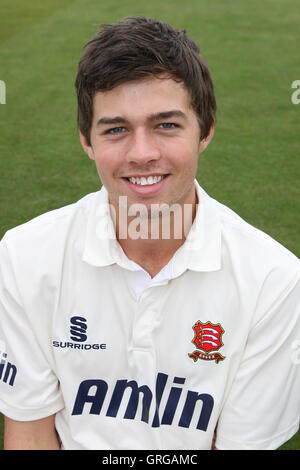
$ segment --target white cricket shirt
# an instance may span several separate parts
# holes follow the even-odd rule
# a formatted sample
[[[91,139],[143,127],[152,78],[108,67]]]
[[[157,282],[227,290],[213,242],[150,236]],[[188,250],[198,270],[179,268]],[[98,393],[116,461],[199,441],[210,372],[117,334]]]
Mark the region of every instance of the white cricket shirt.
[[[7,232],[0,244],[0,411],[14,420],[35,420],[56,413],[56,426],[64,449],[210,449],[214,432],[217,427],[216,447],[220,449],[276,449],[298,430],[300,411],[300,264],[298,258],[268,236],[245,222],[228,208],[209,197],[195,180],[199,202],[196,217],[187,239],[168,264],[153,279],[139,266],[127,258],[114,236],[113,224],[108,212],[108,196],[105,188],[63,208],[49,212]]]

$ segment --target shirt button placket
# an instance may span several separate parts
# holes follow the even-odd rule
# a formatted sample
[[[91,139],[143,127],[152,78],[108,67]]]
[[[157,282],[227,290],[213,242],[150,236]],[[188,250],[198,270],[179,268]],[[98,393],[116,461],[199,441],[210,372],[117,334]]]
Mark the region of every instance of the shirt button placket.
[[[151,292],[154,288],[147,288],[141,295],[138,301],[136,316],[133,330],[132,343],[133,349],[140,349],[149,351],[153,348],[152,331],[155,324],[155,310],[148,305],[151,304]]]

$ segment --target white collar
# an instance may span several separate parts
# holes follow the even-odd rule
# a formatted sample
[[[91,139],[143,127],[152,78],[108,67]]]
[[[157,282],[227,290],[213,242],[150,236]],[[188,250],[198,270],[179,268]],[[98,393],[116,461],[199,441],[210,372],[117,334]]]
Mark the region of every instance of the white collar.
[[[216,203],[200,186],[195,179],[195,184],[199,202],[195,218],[193,224],[183,245],[178,249],[174,255],[172,265],[172,277],[177,277],[187,269],[198,271],[215,271],[221,269],[221,225]],[[88,217],[85,242],[83,254],[83,260],[91,265],[100,267],[111,265],[115,263],[129,270],[137,270],[137,265],[126,256],[119,243],[116,239],[114,225],[110,215],[108,196],[108,192],[104,186],[96,194],[92,202]]]

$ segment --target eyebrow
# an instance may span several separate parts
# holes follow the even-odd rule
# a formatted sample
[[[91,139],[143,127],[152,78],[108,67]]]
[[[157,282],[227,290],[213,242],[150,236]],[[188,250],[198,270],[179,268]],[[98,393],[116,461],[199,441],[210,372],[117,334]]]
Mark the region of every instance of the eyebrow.
[[[185,113],[183,111],[174,109],[174,110],[167,111],[163,111],[156,113],[151,114],[147,117],[147,121],[151,122],[156,121],[162,119],[167,119],[175,117],[181,118],[185,119],[187,117]],[[104,125],[127,124],[130,122],[126,119],[120,116],[110,117],[106,117],[104,116],[97,121],[96,126],[97,127]]]

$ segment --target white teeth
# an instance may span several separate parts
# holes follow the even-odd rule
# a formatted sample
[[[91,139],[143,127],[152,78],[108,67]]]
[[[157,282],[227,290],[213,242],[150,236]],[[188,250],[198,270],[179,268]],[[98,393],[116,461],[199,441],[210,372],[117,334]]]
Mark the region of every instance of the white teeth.
[[[150,176],[148,177],[140,177],[142,178],[136,177],[132,177],[128,178],[130,182],[135,184],[142,185],[151,185],[156,183],[162,180],[165,176]]]
[[[153,178],[152,176],[148,177],[147,182],[147,183],[152,185],[154,183]]]

